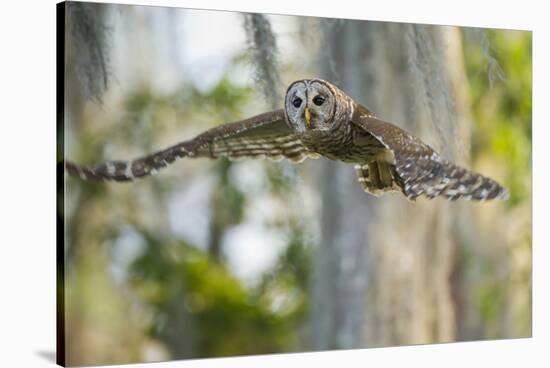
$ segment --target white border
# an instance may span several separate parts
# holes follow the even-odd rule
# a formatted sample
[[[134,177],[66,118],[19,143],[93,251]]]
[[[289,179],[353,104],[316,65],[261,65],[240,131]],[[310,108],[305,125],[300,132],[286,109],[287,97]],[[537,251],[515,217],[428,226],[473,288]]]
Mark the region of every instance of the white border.
[[[0,361],[3,366],[51,366],[52,362],[42,356],[44,352],[53,352],[55,348],[55,55],[55,1],[14,1],[4,4],[0,13],[1,77],[1,130],[0,141],[1,173],[0,278]],[[550,93],[548,86],[550,62],[547,11],[544,1],[484,1],[386,0],[382,1],[346,0],[331,2],[324,0],[278,0],[274,1],[232,0],[229,5],[227,0],[143,1],[121,1],[123,3],[172,6],[365,19],[523,29],[534,31],[534,207],[534,338],[530,339],[393,348],[251,357],[134,365],[138,367],[233,367],[376,366],[401,366],[446,367],[485,366],[514,367],[523,366],[538,367],[548,365],[549,327],[547,288],[549,254],[548,221],[549,189],[548,163],[545,157],[549,157]]]

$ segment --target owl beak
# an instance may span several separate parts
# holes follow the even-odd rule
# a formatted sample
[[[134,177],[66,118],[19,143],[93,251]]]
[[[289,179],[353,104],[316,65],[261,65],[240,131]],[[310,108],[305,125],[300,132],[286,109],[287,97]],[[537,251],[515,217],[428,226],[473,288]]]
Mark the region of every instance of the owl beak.
[[[311,114],[307,106],[304,109],[304,116],[306,123],[307,128],[310,129],[312,128],[311,121]]]

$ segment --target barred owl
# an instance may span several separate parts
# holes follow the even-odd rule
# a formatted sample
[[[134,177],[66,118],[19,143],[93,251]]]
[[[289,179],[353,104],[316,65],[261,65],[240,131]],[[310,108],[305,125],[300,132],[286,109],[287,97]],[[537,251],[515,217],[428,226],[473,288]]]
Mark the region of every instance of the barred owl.
[[[422,195],[430,199],[439,196],[452,200],[460,199],[473,200],[507,199],[509,193],[496,181],[442,159],[431,147],[409,133],[390,123],[382,121],[366,108],[355,101],[334,85],[321,79],[294,81],[286,91],[284,109],[264,113],[245,120],[225,124],[206,131],[194,138],[132,161],[109,161],[94,167],[83,167],[67,161],[65,167],[68,173],[86,180],[101,180],[128,181],[154,174],[178,159],[202,157],[211,158],[225,157],[232,159],[267,157],[276,160],[286,158],[294,162],[300,162],[307,158],[316,158],[323,156],[329,159],[354,164],[358,180],[364,191],[377,196],[387,192],[400,192],[411,201]]]

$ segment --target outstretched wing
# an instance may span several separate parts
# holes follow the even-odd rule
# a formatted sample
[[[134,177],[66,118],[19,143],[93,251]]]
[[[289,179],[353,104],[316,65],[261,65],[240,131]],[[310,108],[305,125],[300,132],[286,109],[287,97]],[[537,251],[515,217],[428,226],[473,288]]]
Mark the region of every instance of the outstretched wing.
[[[352,117],[352,124],[369,134],[378,143],[370,145],[376,146],[378,150],[371,161],[356,166],[356,171],[365,190],[377,195],[383,192],[398,189],[408,198],[413,200],[422,195],[431,198],[443,196],[451,200],[461,199],[472,200],[507,199],[509,194],[499,183],[487,177],[456,165],[451,162],[444,160],[428,145],[402,129],[390,123],[382,121],[373,116],[367,109],[359,106]]]
[[[191,140],[182,142],[165,149],[131,161],[109,161],[93,167],[83,167],[68,161],[64,164],[69,175],[78,176],[83,179],[127,181],[153,174],[180,158],[189,157],[206,157],[210,158],[225,157],[233,159],[267,157],[276,160],[287,158],[294,162],[302,162],[307,156],[316,157],[315,153],[308,150],[286,124],[283,109],[261,114],[245,120],[226,124],[208,130]]]

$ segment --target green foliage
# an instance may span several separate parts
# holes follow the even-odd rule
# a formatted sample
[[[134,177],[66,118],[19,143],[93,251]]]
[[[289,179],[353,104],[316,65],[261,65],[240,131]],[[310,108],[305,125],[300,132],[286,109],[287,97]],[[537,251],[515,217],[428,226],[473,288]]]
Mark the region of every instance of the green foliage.
[[[298,326],[303,322],[308,308],[311,268],[311,257],[310,250],[301,238],[301,230],[295,230],[291,235],[289,245],[281,255],[275,267],[270,271],[265,273],[255,293],[261,301],[262,300],[270,305],[281,314]]]
[[[180,238],[169,237],[165,232],[134,222],[135,229],[145,240],[145,251],[131,264],[129,271],[131,288],[139,300],[151,310],[153,316],[148,333],[151,337],[164,342],[174,357],[183,356],[182,351],[191,351],[192,356],[219,356],[290,351],[297,349],[296,330],[304,318],[307,298],[309,267],[309,254],[301,240],[300,230],[296,227],[292,229],[288,247],[272,270],[268,271],[258,286],[250,286],[237,279],[226,266],[220,249],[222,237],[225,231],[243,220],[247,197],[234,183],[230,174],[232,162],[222,159],[212,165],[211,175],[216,178],[215,187],[211,197],[210,240],[206,251]],[[160,96],[153,94],[148,86],[141,86],[127,98],[124,104],[125,115],[122,130],[134,137],[139,146],[151,145],[159,131],[165,131],[171,127],[159,126],[170,120],[193,122],[215,125],[223,121],[242,118],[243,110],[252,94],[248,87],[239,87],[225,77],[212,90],[205,92],[186,86],[176,93]],[[283,175],[279,166],[265,162],[270,192],[281,198],[290,191],[289,179]],[[275,225],[284,229],[291,225],[288,221]],[[149,135],[148,141],[143,141],[142,135]]]
[[[155,337],[163,339],[166,331],[170,326],[158,321],[179,321],[178,314],[189,314],[194,321],[198,338],[196,355],[201,356],[220,356],[240,354],[267,353],[292,350],[292,326],[286,316],[271,310],[270,306],[261,296],[250,292],[237,280],[225,266],[211,260],[208,254],[181,241],[159,239],[149,235],[146,240],[146,250],[130,267],[131,285],[141,300],[152,306],[155,317],[151,334]],[[184,309],[172,309],[173,299],[181,299]],[[190,328],[186,324],[177,328]]]
[[[231,82],[228,78],[223,78],[212,90],[202,93],[194,87],[191,91],[190,96],[187,104],[191,106],[198,112],[206,113],[218,119],[218,124],[225,122],[229,119],[241,119],[242,109],[248,100],[252,95],[253,91],[248,87],[239,86]]]
[[[474,161],[487,155],[499,159],[498,165],[504,169],[506,178],[505,184],[509,187],[511,195],[510,205],[516,205],[530,197],[531,181],[532,83],[532,34],[529,32],[485,30],[486,34],[491,48],[487,50],[466,36],[464,44],[467,76],[471,86],[472,112],[475,124],[475,132],[472,136],[472,152]]]
[[[218,184],[213,194],[212,204],[213,214],[216,217],[215,220],[220,226],[227,227],[241,222],[243,217],[246,198],[245,194],[240,191],[233,183],[229,176],[229,171],[232,165],[232,162],[228,160],[222,159],[216,165],[218,177]]]
[[[498,331],[496,327],[500,326],[502,318],[504,314],[503,306],[506,304],[506,290],[502,281],[495,278],[492,276],[495,274],[494,265],[488,262],[487,262],[484,269],[484,275],[480,278],[476,296],[477,304],[480,314],[482,320],[486,329],[485,334],[489,339],[498,336]]]
[[[532,33],[523,31],[480,30],[465,33],[464,41],[465,65],[470,87],[471,109],[475,125],[472,137],[472,158],[474,163],[483,162],[496,166],[498,171],[505,179],[504,183],[510,191],[510,199],[507,204],[516,237],[507,249],[508,255],[506,268],[511,274],[504,273],[502,265],[498,266],[502,259],[495,259],[495,255],[478,261],[481,267],[481,273],[476,286],[475,300],[487,337],[501,336],[506,317],[512,314],[510,330],[525,336],[530,335],[531,308],[530,298],[531,221],[532,141]],[[521,305],[512,308],[518,298]]]
[[[268,180],[269,188],[270,192],[277,196],[283,196],[287,195],[291,192],[293,188],[292,183],[288,176],[284,174],[283,166],[279,163],[271,162],[266,162],[265,167]]]

